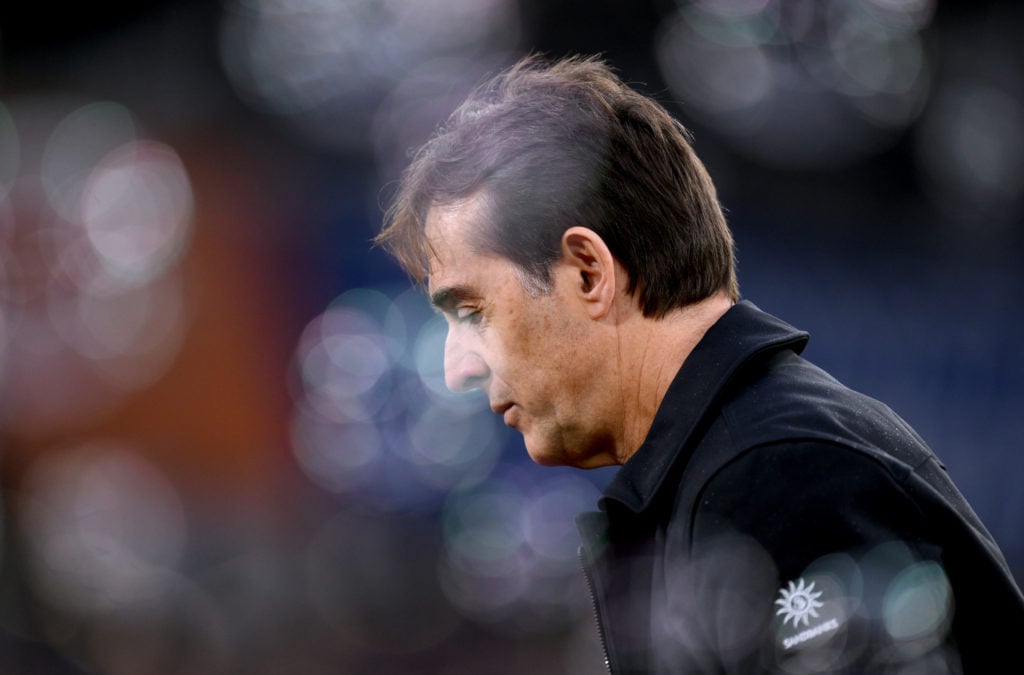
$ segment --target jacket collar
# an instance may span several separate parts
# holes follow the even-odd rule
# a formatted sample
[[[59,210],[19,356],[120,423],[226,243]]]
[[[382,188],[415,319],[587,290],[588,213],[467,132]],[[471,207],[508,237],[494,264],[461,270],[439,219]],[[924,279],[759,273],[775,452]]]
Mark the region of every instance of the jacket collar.
[[[645,440],[637,451],[624,465],[605,489],[600,505],[604,511],[610,501],[617,501],[638,515],[647,508],[671,469],[684,453],[693,452],[689,441],[699,423],[740,368],[751,360],[785,349],[801,352],[809,339],[809,335],[762,311],[748,301],[741,301],[725,313],[708,331],[684,362],[667,391]]]

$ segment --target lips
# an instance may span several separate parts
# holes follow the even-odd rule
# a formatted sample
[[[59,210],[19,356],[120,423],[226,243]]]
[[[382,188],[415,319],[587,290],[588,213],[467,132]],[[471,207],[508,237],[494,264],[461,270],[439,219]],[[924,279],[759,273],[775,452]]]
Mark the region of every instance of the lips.
[[[499,403],[491,404],[491,408],[494,413],[502,416],[505,424],[508,426],[513,426],[513,421],[511,418],[511,412],[514,406],[514,403],[508,402],[503,402]]]

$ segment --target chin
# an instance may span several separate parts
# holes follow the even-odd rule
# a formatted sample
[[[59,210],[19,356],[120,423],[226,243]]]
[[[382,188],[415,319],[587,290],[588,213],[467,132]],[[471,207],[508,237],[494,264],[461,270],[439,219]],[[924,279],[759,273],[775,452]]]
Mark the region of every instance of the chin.
[[[524,436],[524,440],[528,454],[534,463],[543,466],[568,466],[580,469],[590,469],[619,464],[611,455],[595,452],[591,453],[575,454],[567,452],[565,448],[546,446],[530,440]]]
[[[562,456],[556,456],[542,452],[537,452],[533,451],[528,448],[528,453],[531,459],[537,464],[543,466],[563,466],[569,464]]]
[[[558,452],[547,449],[532,449],[527,443],[527,452],[534,463],[542,466],[553,467],[566,466],[581,469],[587,469],[594,468],[608,464],[610,462],[601,462],[594,458],[586,458],[576,457],[562,451]]]
[[[544,466],[563,466],[572,464],[567,459],[564,453],[554,451],[553,449],[536,443],[524,438],[527,452],[530,457],[536,464]]]

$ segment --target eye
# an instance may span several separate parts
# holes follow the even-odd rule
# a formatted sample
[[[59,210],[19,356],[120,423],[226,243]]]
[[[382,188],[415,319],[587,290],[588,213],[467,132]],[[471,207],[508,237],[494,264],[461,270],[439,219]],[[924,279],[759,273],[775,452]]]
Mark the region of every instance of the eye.
[[[458,307],[455,313],[456,317],[459,322],[471,324],[478,324],[480,321],[482,316],[480,312],[473,308],[467,307]]]

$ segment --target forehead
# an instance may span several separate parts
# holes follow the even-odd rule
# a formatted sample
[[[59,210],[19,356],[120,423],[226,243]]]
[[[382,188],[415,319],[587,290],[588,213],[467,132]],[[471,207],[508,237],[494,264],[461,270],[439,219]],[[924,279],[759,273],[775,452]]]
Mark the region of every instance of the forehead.
[[[482,211],[484,210],[480,199],[471,198],[450,204],[432,206],[428,212],[424,229],[427,245],[428,275],[428,288],[433,289],[441,284],[448,284],[454,278],[470,272],[493,256],[484,255],[476,251],[472,243],[484,217]]]

